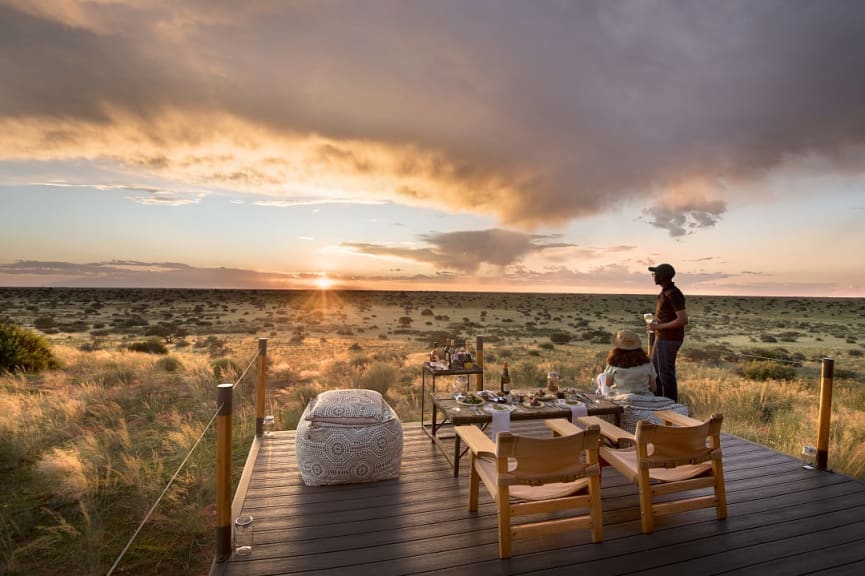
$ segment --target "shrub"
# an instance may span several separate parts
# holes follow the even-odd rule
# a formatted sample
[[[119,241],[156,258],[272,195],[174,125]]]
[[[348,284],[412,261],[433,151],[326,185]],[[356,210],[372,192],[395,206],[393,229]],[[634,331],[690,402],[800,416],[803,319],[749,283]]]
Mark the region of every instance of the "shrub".
[[[143,342],[136,342],[128,345],[127,349],[131,351],[148,353],[153,354],[168,355],[168,350],[164,344],[158,338],[152,338]]]
[[[40,335],[11,323],[0,322],[0,371],[10,371],[21,370],[27,372],[36,372],[46,369],[56,368],[59,364],[54,357],[49,344],[46,339]]]
[[[750,379],[760,381],[772,379],[779,380],[793,380],[796,375],[794,367],[789,365],[783,364],[773,361],[749,361],[742,364],[740,369],[743,376]]]
[[[398,382],[398,369],[394,366],[390,364],[377,362],[370,365],[368,369],[365,371],[360,380],[360,384],[363,388],[377,391],[384,396],[385,396],[390,387]]]
[[[177,358],[172,356],[167,356],[158,360],[155,365],[157,368],[163,370],[167,372],[176,372],[182,369],[183,366],[181,361]]]
[[[555,332],[550,335],[550,339],[552,343],[557,344],[566,344],[570,342],[572,338],[572,335],[562,332]]]
[[[800,353],[791,353],[785,348],[779,347],[777,348],[753,348],[744,350],[740,355],[745,361],[749,361],[753,360],[760,361],[772,361],[787,362],[797,366],[801,366],[801,361],[806,358]]]
[[[612,333],[604,330],[596,329],[587,331],[582,334],[582,339],[587,340],[592,343],[603,344],[609,345],[612,337]]]
[[[39,330],[44,331],[49,330],[55,328],[55,321],[53,317],[49,316],[39,316],[34,321],[34,327]]]
[[[720,365],[725,361],[736,361],[736,354],[728,348],[715,346],[711,347],[687,346],[681,349],[680,353],[682,357],[688,359],[689,361],[716,365]]]
[[[220,358],[211,362],[211,368],[217,380],[222,380],[225,378],[235,378],[240,375],[242,371],[240,367],[236,362],[229,358]]]

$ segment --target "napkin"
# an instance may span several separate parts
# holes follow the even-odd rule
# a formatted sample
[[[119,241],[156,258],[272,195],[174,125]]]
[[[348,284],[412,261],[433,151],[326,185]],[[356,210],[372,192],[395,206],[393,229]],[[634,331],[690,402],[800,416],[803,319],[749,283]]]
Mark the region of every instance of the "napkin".
[[[491,436],[493,441],[495,442],[499,432],[508,432],[510,429],[510,411],[506,410],[491,410],[492,420],[492,429]]]
[[[604,397],[609,396],[612,390],[606,383],[606,373],[600,373],[595,379],[597,386],[595,392],[598,395]]]
[[[571,411],[572,413],[571,418],[571,422],[577,426],[581,428],[585,428],[576,418],[582,416],[587,416],[588,414],[587,408],[585,404],[581,403],[577,404],[570,405]]]

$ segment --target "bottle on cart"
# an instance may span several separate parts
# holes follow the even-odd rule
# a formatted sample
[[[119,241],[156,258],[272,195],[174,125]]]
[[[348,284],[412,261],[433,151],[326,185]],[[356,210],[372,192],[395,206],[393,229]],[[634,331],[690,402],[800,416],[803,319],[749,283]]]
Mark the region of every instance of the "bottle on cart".
[[[508,367],[508,362],[506,361],[503,365],[503,369],[501,374],[500,387],[500,391],[502,395],[510,395],[511,380]]]
[[[450,340],[449,339],[445,341],[442,352],[442,361],[446,364],[447,368],[450,368],[451,360],[451,350],[452,348],[450,344]]]
[[[429,360],[432,363],[436,362],[439,360],[438,349],[438,342],[433,342],[432,351],[431,349]]]

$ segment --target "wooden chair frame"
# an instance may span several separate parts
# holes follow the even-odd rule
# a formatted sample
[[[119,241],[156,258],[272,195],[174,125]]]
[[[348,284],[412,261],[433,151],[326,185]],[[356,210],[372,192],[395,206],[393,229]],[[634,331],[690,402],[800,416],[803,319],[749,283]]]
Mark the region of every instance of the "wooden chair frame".
[[[603,541],[603,526],[600,489],[600,470],[598,456],[600,431],[597,425],[566,437],[536,438],[517,436],[507,432],[499,433],[495,445],[477,426],[456,426],[456,431],[471,451],[469,511],[478,511],[479,486],[482,481],[496,503],[498,519],[499,558],[509,558],[512,554],[512,540],[517,538],[540,537],[553,533],[575,529],[590,529],[593,543]],[[523,515],[550,513],[575,509],[588,509],[588,513],[513,524],[512,518]]]
[[[614,467],[629,480],[636,483],[639,490],[642,533],[653,532],[655,516],[713,507],[719,520],[727,517],[727,510],[720,437],[723,416],[716,413],[704,422],[670,411],[661,411],[656,414],[665,424],[661,425],[639,421],[635,435],[606,422],[599,427],[605,438],[617,444],[628,442],[634,445],[624,450],[602,445],[599,451],[601,459]],[[655,497],[694,490],[712,487],[713,494],[659,502],[654,501]],[[566,434],[578,428],[565,420],[548,422],[555,433]],[[580,422],[586,424],[599,424],[595,417],[581,417]]]

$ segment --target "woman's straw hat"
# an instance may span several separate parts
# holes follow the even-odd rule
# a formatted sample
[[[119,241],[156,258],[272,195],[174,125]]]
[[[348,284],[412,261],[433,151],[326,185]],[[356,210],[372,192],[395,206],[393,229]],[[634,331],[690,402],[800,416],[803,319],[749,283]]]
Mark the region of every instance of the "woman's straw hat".
[[[636,350],[642,348],[640,337],[635,332],[628,330],[619,330],[611,339],[611,344],[615,347],[624,350]]]

